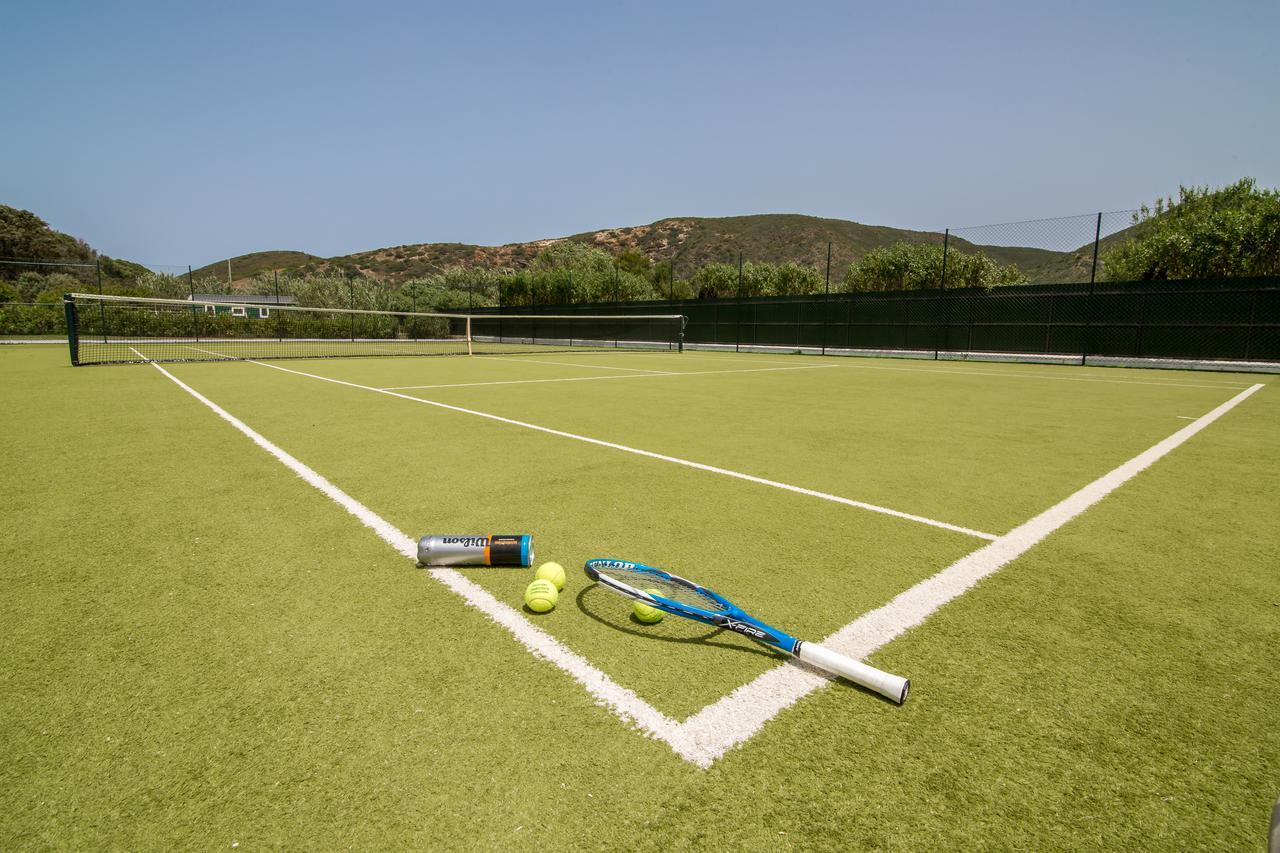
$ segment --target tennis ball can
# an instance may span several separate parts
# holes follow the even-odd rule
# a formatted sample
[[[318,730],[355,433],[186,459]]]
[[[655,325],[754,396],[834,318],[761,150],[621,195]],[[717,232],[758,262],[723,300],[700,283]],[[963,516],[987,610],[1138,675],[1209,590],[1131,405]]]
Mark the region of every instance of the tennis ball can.
[[[450,535],[427,535],[421,536],[418,542],[417,555],[419,565],[430,567],[484,566],[505,567],[530,567],[534,559],[532,534]]]

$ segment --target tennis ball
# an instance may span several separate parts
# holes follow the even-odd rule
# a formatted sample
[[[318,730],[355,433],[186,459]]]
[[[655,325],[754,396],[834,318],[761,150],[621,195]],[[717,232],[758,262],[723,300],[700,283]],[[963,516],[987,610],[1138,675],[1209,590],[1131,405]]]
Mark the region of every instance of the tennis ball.
[[[641,622],[647,624],[655,624],[661,621],[664,615],[663,611],[657,609],[641,601],[633,601],[633,613],[636,619]],[[645,592],[652,594],[661,594],[659,590],[653,589],[646,589]]]
[[[566,574],[564,568],[559,564],[555,562],[548,562],[541,565],[537,570],[535,576],[538,579],[548,580],[553,583],[558,591],[562,591],[565,585],[566,579]]]
[[[545,613],[551,611],[556,605],[558,598],[558,592],[555,586],[551,581],[543,579],[536,579],[527,586],[524,596],[524,602],[529,609],[537,613]]]

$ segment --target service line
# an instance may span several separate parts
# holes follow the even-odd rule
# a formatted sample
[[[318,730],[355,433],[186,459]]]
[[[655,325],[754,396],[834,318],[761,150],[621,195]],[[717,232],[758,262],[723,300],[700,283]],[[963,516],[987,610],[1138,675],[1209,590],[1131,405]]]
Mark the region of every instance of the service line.
[[[590,369],[605,370],[626,371],[644,374],[662,374],[667,371],[657,371],[649,369],[598,365],[580,362],[571,363],[558,361],[547,360],[540,357],[529,359],[514,358],[491,355],[484,355],[485,360],[491,360],[531,364],[546,364]]]
[[[690,376],[722,374],[828,369],[839,367],[839,365],[804,365],[802,366],[695,371],[654,371],[633,374],[522,380],[504,380],[426,385],[396,386],[376,389],[382,391],[469,387],[497,385],[538,384],[542,383],[592,381],[678,376]]]
[[[555,429],[476,410],[403,394],[398,392],[310,373],[261,361],[250,360],[255,365],[318,380],[386,395],[418,403],[595,445],[742,480],[898,518],[990,541],[998,537],[992,534],[889,508],[731,470]]]

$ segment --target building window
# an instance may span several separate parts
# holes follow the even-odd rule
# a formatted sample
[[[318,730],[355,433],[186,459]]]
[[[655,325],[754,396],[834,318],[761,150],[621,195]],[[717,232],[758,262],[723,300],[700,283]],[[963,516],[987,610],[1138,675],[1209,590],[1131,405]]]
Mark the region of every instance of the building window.
[[[243,306],[236,306],[231,308],[231,315],[234,317],[247,317],[246,310]]]
[[[266,307],[258,307],[258,317],[264,319],[270,317],[270,309]]]

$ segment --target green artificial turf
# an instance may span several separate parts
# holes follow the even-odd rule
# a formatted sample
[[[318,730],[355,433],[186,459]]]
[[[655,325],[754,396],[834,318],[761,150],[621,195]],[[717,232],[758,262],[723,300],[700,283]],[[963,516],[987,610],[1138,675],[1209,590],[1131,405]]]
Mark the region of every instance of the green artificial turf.
[[[877,848],[1260,848],[1280,781],[1274,661],[1280,626],[1280,403],[1269,386],[1012,564],[873,656],[872,663],[913,677],[913,697],[901,708],[840,684],[811,693],[704,772],[622,723],[558,669],[540,660],[150,366],[69,369],[61,350],[18,347],[0,353],[0,407],[5,413],[0,603],[0,847],[330,847]],[[571,577],[557,610],[530,619],[665,713],[680,720],[779,663],[761,647],[670,618],[651,629],[629,620],[626,603],[588,585],[579,564],[590,556],[622,556],[668,566],[709,582],[796,635],[818,639],[984,543],[961,534],[412,402],[247,364],[191,364],[169,370],[411,536],[427,532],[534,532],[540,558],[562,561]],[[937,365],[686,353],[691,358],[568,355],[553,360],[435,359],[281,362],[285,367],[380,387],[610,375],[610,367],[689,371],[836,363],[831,369],[412,390],[412,394],[1001,533],[1095,479],[1263,377],[1016,365]],[[469,569],[466,574],[515,607],[532,571]]]

